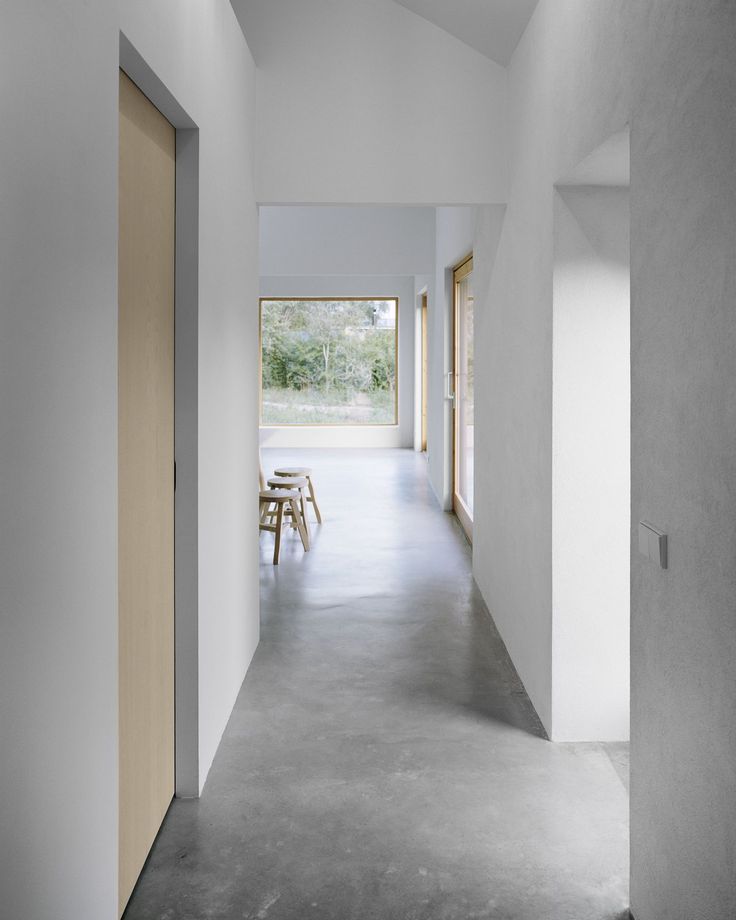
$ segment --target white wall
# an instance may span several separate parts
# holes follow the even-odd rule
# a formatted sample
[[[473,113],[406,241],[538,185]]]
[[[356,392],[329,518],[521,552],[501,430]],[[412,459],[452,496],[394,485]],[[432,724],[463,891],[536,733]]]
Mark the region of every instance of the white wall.
[[[204,777],[258,637],[257,537],[248,524],[255,471],[257,326],[246,305],[257,297],[256,218],[251,168],[255,77],[252,60],[228,3],[67,2],[59,4],[9,0],[0,12],[0,102],[4,123],[14,127],[0,136],[0,273],[4,279],[0,293],[0,470],[0,737],[0,917],[40,920],[110,920],[117,916],[117,342],[117,149],[119,29],[123,30],[200,128],[199,493],[200,775]]]
[[[509,69],[508,129],[510,149],[509,196],[487,306],[477,306],[488,318],[476,335],[477,348],[488,357],[476,367],[476,449],[489,474],[476,480],[476,507],[487,509],[474,526],[474,574],[528,692],[547,730],[551,731],[552,657],[552,308],[553,185],[629,119],[627,69],[614,56],[622,38],[612,22],[619,22],[604,0],[587,3],[572,0],[563,7],[542,0],[515,53]],[[598,55],[586,57],[607,27],[611,32]]]
[[[428,207],[276,207],[260,206],[259,211],[259,252],[260,272],[262,276],[295,275],[411,275],[434,272],[435,209]]]
[[[479,346],[489,359],[477,368],[476,445],[488,474],[477,478],[474,559],[475,576],[519,672],[546,727],[552,725],[552,306],[554,185],[607,138],[631,125],[631,524],[646,518],[670,533],[670,568],[660,570],[638,555],[636,541],[631,543],[631,775],[632,911],[638,920],[728,920],[736,915],[736,817],[733,793],[736,734],[733,662],[736,657],[736,532],[735,528],[736,386],[731,369],[736,348],[736,264],[729,249],[736,234],[732,151],[736,149],[734,45],[736,6],[723,0],[697,4],[686,0],[541,0],[509,68],[509,197]]]
[[[582,187],[562,188],[555,195],[553,305],[552,655],[551,738],[556,741],[629,740],[630,447],[629,198],[627,189]]]
[[[504,119],[505,70],[417,15],[388,0],[232,0],[259,66],[257,195],[260,203],[466,203],[503,201],[505,192]]]
[[[260,435],[262,447],[383,447],[413,447],[414,423],[414,321],[414,276],[301,276],[261,277],[261,297],[351,297],[399,297],[399,381],[399,424],[386,426],[332,426],[262,427]]]
[[[161,8],[155,17],[147,4],[121,4],[121,28],[198,124],[200,136],[198,425],[199,429],[199,782],[201,790],[247,668],[259,639],[259,596],[256,553],[257,537],[248,523],[256,465],[257,380],[258,324],[247,307],[257,293],[257,212],[255,207],[253,162],[255,142],[255,67],[228,3],[219,2],[206,13]],[[182,49],[193,58],[183,63]]]
[[[736,5],[726,2],[658,3],[640,3],[647,42],[637,54],[637,76],[631,125],[632,381],[632,524],[648,519],[669,533],[669,569],[663,572],[639,555],[633,539],[632,558],[632,904],[637,920],[687,920],[699,916],[722,920],[736,916],[736,801],[734,797],[736,742],[734,663],[736,659],[736,491],[736,379],[732,371],[736,344],[736,264],[733,253],[736,225],[733,166],[736,147],[736,77]]]

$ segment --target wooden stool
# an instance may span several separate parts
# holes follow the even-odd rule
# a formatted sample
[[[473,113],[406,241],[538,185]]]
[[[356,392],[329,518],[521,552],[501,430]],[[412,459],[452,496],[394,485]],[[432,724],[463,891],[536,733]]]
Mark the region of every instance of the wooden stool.
[[[308,537],[302,519],[294,491],[282,489],[268,489],[259,491],[260,513],[259,531],[269,531],[275,533],[275,540],[273,564],[277,565],[279,561],[280,546],[282,529],[284,524],[284,511],[286,506],[290,510],[293,525],[299,532],[305,552],[309,550]],[[268,523],[266,519],[269,509],[272,504],[276,505],[275,515],[276,519],[275,523]]]
[[[306,510],[307,497],[305,493],[308,487],[308,479],[305,477],[297,477],[275,476],[267,480],[268,487],[272,489],[285,490],[290,490],[299,494],[300,511],[302,520],[307,536],[308,542],[311,542],[311,536],[309,522]],[[268,514],[273,514],[269,510]]]
[[[315,492],[312,480],[312,472],[311,468],[303,467],[294,467],[288,468],[282,467],[274,470],[274,476],[279,477],[305,477],[308,482],[308,487],[309,495],[306,500],[312,503],[314,509],[317,522],[321,524],[322,520],[320,511],[316,501]]]

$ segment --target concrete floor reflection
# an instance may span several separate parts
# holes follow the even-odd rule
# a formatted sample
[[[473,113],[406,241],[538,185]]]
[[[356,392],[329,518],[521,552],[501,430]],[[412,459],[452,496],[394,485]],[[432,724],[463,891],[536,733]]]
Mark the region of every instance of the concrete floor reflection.
[[[439,510],[428,488],[424,457],[411,451],[263,451],[266,472],[278,465],[311,465],[325,524],[313,527],[313,549],[304,555],[298,537],[284,536],[280,566],[271,566],[273,536],[262,535],[262,638],[200,801],[175,801],[127,912],[127,920],[301,920],[312,917],[322,920],[611,920],[628,916],[628,802],[624,782],[626,749],[594,745],[554,745],[548,741],[471,577],[469,547],[455,519]]]

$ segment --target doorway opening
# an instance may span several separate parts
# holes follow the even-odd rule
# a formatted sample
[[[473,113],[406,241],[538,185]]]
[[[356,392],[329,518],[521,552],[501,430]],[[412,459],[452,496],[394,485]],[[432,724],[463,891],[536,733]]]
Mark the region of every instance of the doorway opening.
[[[630,314],[628,132],[620,132],[600,147],[554,190],[553,337],[552,602],[552,696],[551,737],[554,741],[627,742],[629,733],[630,456]]]
[[[121,533],[119,552],[127,555],[120,569],[120,713],[119,742],[121,806],[126,811],[126,826],[121,822],[119,848],[119,908],[123,910],[173,795],[190,798],[199,794],[198,477],[198,374],[199,128],[123,33],[119,37],[121,100],[119,350],[128,356],[119,363],[119,387],[136,399],[119,440],[119,501],[127,509],[119,518]],[[157,616],[159,623],[154,636],[139,617],[126,617],[122,596],[125,580],[138,594],[135,606]],[[164,548],[153,571],[140,572],[152,560],[140,552],[150,537]],[[142,513],[157,516],[143,527],[130,517],[134,500]],[[165,589],[153,598],[150,584],[161,583]],[[159,410],[152,424],[143,426],[140,420],[149,421],[155,405]],[[119,397],[119,415],[126,413],[125,400]],[[145,743],[141,749],[141,723],[145,728]],[[153,710],[162,716],[156,729]],[[135,469],[131,459],[142,458]],[[122,144],[129,146],[122,158]]]

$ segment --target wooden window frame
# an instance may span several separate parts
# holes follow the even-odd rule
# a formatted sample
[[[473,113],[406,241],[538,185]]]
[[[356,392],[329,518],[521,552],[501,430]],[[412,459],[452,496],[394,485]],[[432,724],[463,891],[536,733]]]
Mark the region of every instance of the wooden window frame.
[[[399,332],[400,298],[394,295],[390,296],[377,295],[373,296],[340,296],[328,295],[319,297],[289,296],[265,296],[259,298],[259,427],[264,428],[336,428],[341,429],[358,427],[365,428],[394,428],[399,426]],[[367,422],[353,422],[337,423],[333,422],[291,423],[263,423],[263,383],[262,376],[263,352],[262,337],[263,303],[286,302],[360,302],[391,301],[395,303],[394,357],[395,364],[394,417],[392,422],[379,423]]]
[[[458,491],[459,474],[458,437],[458,387],[459,347],[457,289],[460,282],[473,272],[473,254],[472,252],[453,267],[452,330],[453,391],[454,395],[452,411],[452,500],[453,510],[460,523],[468,540],[472,545],[473,533],[473,514]]]

